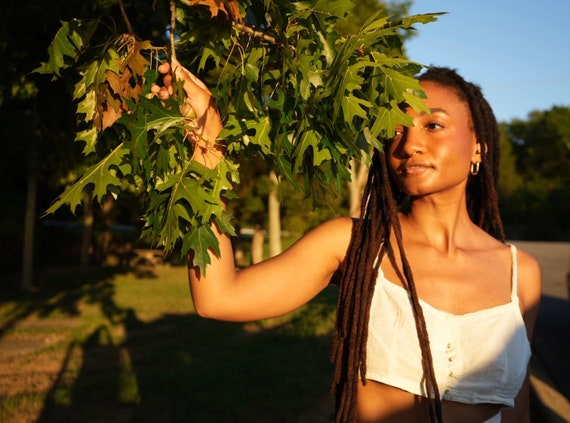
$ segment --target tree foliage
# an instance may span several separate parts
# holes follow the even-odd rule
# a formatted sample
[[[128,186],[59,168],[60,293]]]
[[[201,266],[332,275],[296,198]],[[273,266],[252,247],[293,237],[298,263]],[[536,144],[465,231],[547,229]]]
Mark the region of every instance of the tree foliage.
[[[518,226],[519,236],[530,239],[553,240],[568,240],[570,236],[570,226],[568,222],[570,211],[570,145],[570,107],[555,106],[548,110],[531,112],[526,120],[518,119],[503,125],[504,132],[510,143],[516,162],[516,170],[519,180],[515,189],[510,190],[504,201],[506,219]]]
[[[239,182],[238,158],[255,152],[260,155],[279,176],[320,201],[329,194],[331,184],[339,186],[350,177],[347,169],[352,158],[367,161],[372,148],[382,149],[381,138],[392,135],[395,125],[412,123],[397,105],[405,101],[417,110],[422,109],[423,94],[415,77],[422,66],[404,58],[400,33],[436,19],[436,13],[395,19],[380,13],[373,16],[355,33],[340,33],[334,26],[351,12],[352,4],[349,0],[322,0],[282,2],[260,1],[171,0],[172,20],[165,23],[165,30],[171,32],[170,45],[157,46],[133,33],[117,34],[110,29],[104,43],[92,41],[93,34],[101,32],[103,19],[63,21],[49,48],[49,59],[35,71],[75,79],[73,96],[77,106],[78,126],[76,141],[82,142],[84,155],[95,158],[93,165],[46,211],[50,214],[66,203],[75,211],[80,204],[83,191],[92,187],[95,199],[102,201],[106,195],[120,195],[125,180],[143,194],[146,204],[144,232],[168,251],[180,245],[182,254],[194,249],[196,264],[204,269],[209,261],[208,249],[219,250],[210,225],[213,220],[224,232],[232,234],[231,216],[223,207],[222,199],[231,196],[233,185]],[[151,94],[151,84],[158,79],[157,65],[173,55],[209,84],[226,125],[221,135],[227,144],[228,155],[214,170],[208,169],[192,160],[192,145],[185,139],[192,128],[185,117],[182,91],[164,102]]]
[[[541,175],[552,180],[569,182],[570,176],[568,169],[570,162],[570,108],[555,105],[551,110],[531,112],[526,120],[516,120],[510,123],[509,127],[510,133],[518,158],[518,165],[520,169],[524,169],[528,176]]]

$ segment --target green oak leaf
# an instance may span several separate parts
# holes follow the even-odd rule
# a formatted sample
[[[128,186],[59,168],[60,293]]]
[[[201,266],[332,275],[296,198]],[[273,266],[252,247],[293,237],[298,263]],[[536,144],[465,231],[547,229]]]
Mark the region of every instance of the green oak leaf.
[[[61,71],[71,66],[71,65],[86,48],[98,24],[97,20],[79,20],[75,19],[68,22],[62,22],[62,26],[57,32],[48,49],[49,57],[49,62],[42,62],[40,66],[32,71],[43,74],[53,74],[58,77],[61,76]]]
[[[108,193],[110,187],[119,187],[121,184],[122,173],[129,173],[130,169],[124,167],[124,163],[130,152],[122,143],[113,150],[102,160],[96,164],[90,167],[84,172],[83,176],[70,187],[64,191],[48,209],[44,214],[52,214],[64,204],[69,205],[71,211],[75,213],[77,206],[82,202],[85,189],[92,184],[93,188],[93,198],[100,200]]]
[[[220,251],[217,239],[209,225],[194,226],[190,231],[183,235],[182,239],[183,241],[182,250],[185,251],[193,250],[194,252],[193,265],[198,266],[205,275],[207,270],[207,265],[211,263],[209,252],[210,248],[215,254],[220,254]]]

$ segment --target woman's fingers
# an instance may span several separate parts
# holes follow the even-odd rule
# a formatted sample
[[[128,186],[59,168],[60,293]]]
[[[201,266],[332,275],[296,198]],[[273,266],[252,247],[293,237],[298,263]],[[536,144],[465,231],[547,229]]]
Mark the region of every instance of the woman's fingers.
[[[189,71],[182,66],[177,60],[173,59],[171,62],[172,69],[177,80],[183,81],[183,88],[186,94],[186,103],[191,107],[195,114],[193,121],[197,127],[195,132],[206,140],[211,141],[215,141],[222,128],[220,116],[216,108],[210,91],[202,81]]]
[[[181,65],[176,61],[174,59],[171,65],[173,69],[176,79],[184,82],[183,86],[186,96],[186,101],[195,111],[198,118],[207,113],[209,108],[212,104],[212,98],[210,90],[205,85],[202,81]]]
[[[186,96],[186,102],[190,104],[196,111],[199,115],[207,110],[212,100],[210,91],[203,82],[180,64],[176,59],[172,59],[172,63],[166,62],[162,64],[158,67],[158,71],[163,75],[163,87],[153,86],[150,91],[157,94],[161,100],[167,99],[169,95],[173,95],[173,73],[177,79],[184,82],[183,86]]]
[[[202,90],[210,94],[210,91],[203,82],[188,70],[183,67],[176,59],[172,59],[172,65],[174,72],[178,78],[182,79],[191,83]]]
[[[170,97],[170,93],[167,87],[166,86],[162,86],[164,87],[161,87],[158,93],[158,96],[160,100],[166,100]]]
[[[192,137],[196,142],[196,137],[209,141],[215,141],[222,128],[221,120],[210,91],[203,82],[180,64],[175,58],[169,62],[162,63],[157,69],[162,75],[163,85],[152,84],[151,92],[156,95],[161,100],[167,100],[174,92],[174,78],[179,81],[183,81],[183,87],[185,95],[185,105],[181,106],[181,113],[189,119],[195,128],[192,132]]]
[[[157,69],[159,73],[166,74],[170,72],[170,64],[169,62],[165,62],[160,65],[159,65]]]
[[[161,87],[155,83],[154,82],[151,86],[151,93],[154,94],[158,94],[160,91]]]

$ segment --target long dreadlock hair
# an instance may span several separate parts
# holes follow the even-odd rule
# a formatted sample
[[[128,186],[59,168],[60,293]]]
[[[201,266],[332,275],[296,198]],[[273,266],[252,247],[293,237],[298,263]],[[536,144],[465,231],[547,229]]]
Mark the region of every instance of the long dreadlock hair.
[[[410,296],[421,352],[421,362],[424,375],[425,390],[429,404],[429,417],[432,422],[441,422],[441,402],[433,365],[425,321],[419,301],[411,268],[405,253],[398,215],[402,201],[389,170],[385,153],[375,150],[363,196],[360,218],[354,223],[348,253],[341,267],[338,304],[332,358],[336,364],[332,388],[336,391],[336,423],[344,423],[354,421],[356,417],[356,399],[359,377],[365,384],[366,370],[366,347],[370,309],[378,269],[384,255],[393,256],[393,247],[389,241],[391,231],[393,231],[400,254],[403,274]],[[464,80],[456,71],[446,68],[432,67],[418,78],[420,82],[432,82],[452,90],[469,107],[473,130],[481,147],[482,161],[478,175],[469,175],[467,187],[467,205],[470,218],[481,228],[504,241],[503,227],[499,213],[496,186],[498,179],[499,155],[499,136],[497,123],[492,110],[478,86]]]

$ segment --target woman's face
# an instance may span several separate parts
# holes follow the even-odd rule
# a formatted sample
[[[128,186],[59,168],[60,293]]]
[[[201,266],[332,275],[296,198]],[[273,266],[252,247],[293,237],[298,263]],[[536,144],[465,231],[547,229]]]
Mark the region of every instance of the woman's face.
[[[452,190],[465,190],[471,164],[481,161],[480,148],[473,130],[470,111],[467,104],[458,97],[454,90],[431,82],[420,83],[428,98],[424,102],[430,111],[417,113],[410,106],[404,111],[413,118],[413,127],[396,127],[396,134],[389,146],[388,159],[392,175],[399,188],[408,195],[415,197],[448,192]]]

